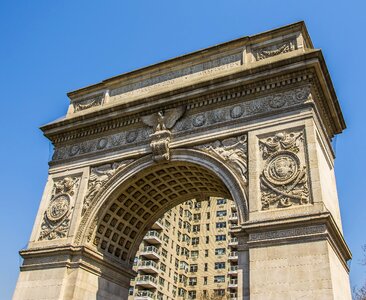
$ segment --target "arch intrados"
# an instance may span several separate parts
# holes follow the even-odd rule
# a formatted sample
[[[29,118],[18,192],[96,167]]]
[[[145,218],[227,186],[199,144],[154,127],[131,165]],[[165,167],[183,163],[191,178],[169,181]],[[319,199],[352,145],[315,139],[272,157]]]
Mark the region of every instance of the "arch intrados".
[[[238,209],[239,221],[246,219],[247,213],[247,201],[246,196],[240,181],[235,173],[219,160],[206,153],[202,153],[201,151],[181,149],[181,150],[172,150],[170,163],[158,164],[152,161],[151,156],[147,156],[137,160],[114,176],[113,179],[99,196],[94,207],[85,217],[87,220],[82,234],[83,238],[81,242],[86,244],[88,236],[93,232],[96,236],[95,230],[99,230],[100,226],[108,211],[122,194],[128,189],[130,184],[137,181],[141,178],[141,174],[152,168],[156,171],[165,167],[175,166],[181,163],[192,166],[197,166],[199,170],[205,170],[209,173],[213,173],[226,189],[228,193],[213,193],[212,190],[206,193],[201,191],[178,197],[173,201],[166,203],[152,213],[140,226],[128,243],[128,254],[124,253],[123,261],[128,261],[132,259],[146,231],[151,227],[153,223],[167,211],[173,207],[183,202],[193,198],[210,196],[227,197],[233,199]],[[101,244],[97,244],[98,250],[103,251],[110,250],[105,248],[101,249]],[[99,219],[99,223],[93,222],[97,218]],[[120,218],[125,217],[121,214]],[[136,226],[136,222],[132,226]],[[109,229],[105,228],[106,232]]]

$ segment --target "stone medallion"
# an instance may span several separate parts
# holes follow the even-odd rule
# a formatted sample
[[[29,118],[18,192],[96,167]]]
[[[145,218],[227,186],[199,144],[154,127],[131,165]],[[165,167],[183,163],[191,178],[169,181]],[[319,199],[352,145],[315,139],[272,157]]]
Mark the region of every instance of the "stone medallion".
[[[69,210],[70,204],[70,200],[69,196],[65,194],[60,194],[62,195],[57,196],[50,204],[46,212],[46,215],[48,219],[52,222],[56,222],[62,220],[67,214]]]

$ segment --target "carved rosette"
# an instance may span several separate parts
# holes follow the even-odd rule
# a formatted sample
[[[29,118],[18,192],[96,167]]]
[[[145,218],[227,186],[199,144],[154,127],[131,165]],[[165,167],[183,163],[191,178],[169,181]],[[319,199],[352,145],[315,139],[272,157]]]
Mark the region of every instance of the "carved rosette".
[[[103,165],[91,168],[90,175],[88,183],[88,190],[83,203],[82,216],[88,208],[93,204],[95,197],[97,193],[103,190],[106,183],[119,171],[126,167],[132,160],[117,162]]]
[[[44,214],[44,217],[41,226],[41,230],[39,240],[51,240],[66,237],[69,227],[70,223],[70,218],[73,207],[72,206],[72,199],[79,185],[79,178],[75,177],[66,177],[62,179],[55,182],[53,188],[51,199],[49,204]]]
[[[229,138],[198,146],[196,148],[202,151],[209,153],[214,156],[225,162],[231,169],[239,175],[243,183],[247,184],[247,135],[241,135],[241,136]]]
[[[273,136],[259,141],[260,149],[264,163],[260,177],[261,196],[262,208],[263,210],[288,207],[295,205],[301,205],[309,203],[309,192],[306,165],[304,149],[304,138],[302,130],[301,132],[290,132],[292,133],[282,132],[277,133]]]

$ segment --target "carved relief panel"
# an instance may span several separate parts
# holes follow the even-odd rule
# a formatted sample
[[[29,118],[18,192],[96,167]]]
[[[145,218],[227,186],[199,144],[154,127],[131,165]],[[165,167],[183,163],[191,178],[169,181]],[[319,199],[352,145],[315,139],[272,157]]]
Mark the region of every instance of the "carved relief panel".
[[[310,198],[308,178],[308,168],[305,145],[305,135],[304,130],[282,130],[259,140],[259,147],[261,159],[260,187],[261,197],[261,206],[262,210],[291,207],[310,203]]]
[[[54,181],[54,182],[49,203],[45,211],[41,225],[41,229],[39,237],[39,240],[52,240],[66,237],[69,229],[74,202],[80,183],[80,177],[68,176]]]

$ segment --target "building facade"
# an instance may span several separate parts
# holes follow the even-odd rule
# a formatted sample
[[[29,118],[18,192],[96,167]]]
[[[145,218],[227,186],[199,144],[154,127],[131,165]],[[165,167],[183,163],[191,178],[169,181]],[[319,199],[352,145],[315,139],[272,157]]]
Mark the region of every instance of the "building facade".
[[[140,300],[207,299],[237,299],[238,276],[238,255],[237,251],[238,239],[232,234],[233,228],[237,227],[238,217],[233,200],[211,197],[210,199],[198,201],[196,199],[190,200],[171,209],[153,225],[151,230],[147,232],[137,253],[134,264],[134,270],[139,273],[131,282],[130,299]]]

